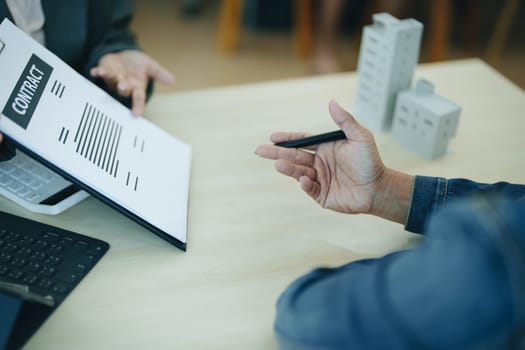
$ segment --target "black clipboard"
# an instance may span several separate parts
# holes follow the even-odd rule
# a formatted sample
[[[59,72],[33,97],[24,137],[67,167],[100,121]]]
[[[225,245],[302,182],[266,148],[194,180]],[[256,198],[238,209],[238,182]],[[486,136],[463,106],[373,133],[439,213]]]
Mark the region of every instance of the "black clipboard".
[[[0,27],[0,39],[2,46],[0,53],[0,73],[5,81],[0,88],[0,107],[2,111],[0,129],[6,138],[24,152],[97,198],[182,250],[186,250],[187,218],[191,161],[191,147],[162,130],[144,118],[133,116],[130,111],[97,86],[83,77],[53,54],[29,37],[5,18]]]

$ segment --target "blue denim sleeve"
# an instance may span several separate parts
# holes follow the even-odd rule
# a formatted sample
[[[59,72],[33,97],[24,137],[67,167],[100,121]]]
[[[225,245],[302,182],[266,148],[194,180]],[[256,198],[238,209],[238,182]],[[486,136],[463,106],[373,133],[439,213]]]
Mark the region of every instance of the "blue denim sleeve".
[[[411,232],[418,233],[425,233],[425,226],[429,217],[438,210],[445,207],[447,203],[476,194],[496,194],[514,200],[519,198],[525,196],[525,185],[512,184],[505,182],[500,182],[492,184],[479,183],[466,179],[447,179],[438,177],[416,176],[414,183],[411,203],[405,229]]]
[[[525,211],[525,199],[517,204],[505,198],[485,203],[474,198],[464,201],[459,201],[440,212],[430,220],[426,237],[419,246],[411,250],[394,253],[380,258],[354,262],[338,268],[324,268],[315,270],[292,283],[278,299],[275,332],[281,350],[402,349],[422,349],[513,348],[525,333]]]

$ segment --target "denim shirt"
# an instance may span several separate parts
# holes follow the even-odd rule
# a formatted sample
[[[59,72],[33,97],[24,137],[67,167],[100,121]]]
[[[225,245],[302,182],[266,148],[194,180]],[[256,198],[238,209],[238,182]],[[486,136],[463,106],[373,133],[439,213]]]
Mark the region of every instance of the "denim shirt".
[[[451,179],[417,176],[413,188],[412,199],[406,226],[406,230],[426,235],[421,243],[413,249],[390,254],[380,258],[356,261],[337,268],[319,268],[293,282],[278,299],[275,330],[280,349],[307,349],[311,350],[346,349],[525,349],[525,186],[506,183],[482,184],[464,179]]]

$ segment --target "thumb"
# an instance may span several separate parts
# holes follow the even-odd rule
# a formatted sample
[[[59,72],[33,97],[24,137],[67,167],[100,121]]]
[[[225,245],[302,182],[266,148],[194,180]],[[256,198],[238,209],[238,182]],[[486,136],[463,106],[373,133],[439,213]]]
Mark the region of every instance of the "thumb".
[[[333,120],[343,131],[348,139],[354,139],[359,138],[363,133],[363,128],[350,113],[343,109],[335,100],[331,100],[329,104],[329,110]]]

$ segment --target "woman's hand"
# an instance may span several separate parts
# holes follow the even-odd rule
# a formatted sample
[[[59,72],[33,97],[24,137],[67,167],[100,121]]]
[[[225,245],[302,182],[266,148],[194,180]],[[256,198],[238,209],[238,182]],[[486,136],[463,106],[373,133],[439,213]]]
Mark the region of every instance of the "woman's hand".
[[[172,74],[149,56],[142,52],[137,50],[124,50],[126,51],[117,52],[104,55],[100,60],[97,66],[91,69],[91,76],[103,79],[109,87],[116,91],[119,95],[127,97],[131,95],[132,103],[132,110],[134,114],[141,115],[144,113],[146,98],[146,89],[150,78],[168,84],[172,84],[175,80]]]

